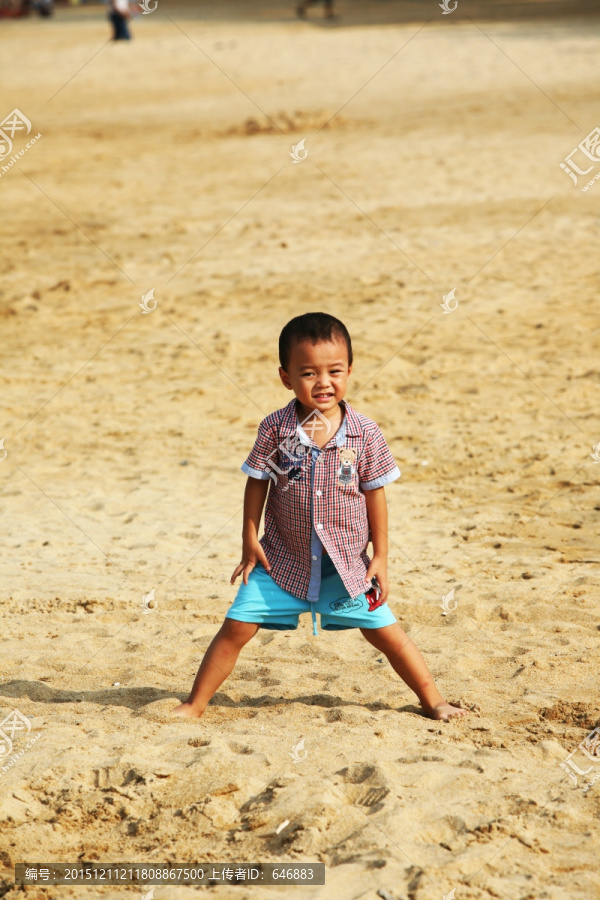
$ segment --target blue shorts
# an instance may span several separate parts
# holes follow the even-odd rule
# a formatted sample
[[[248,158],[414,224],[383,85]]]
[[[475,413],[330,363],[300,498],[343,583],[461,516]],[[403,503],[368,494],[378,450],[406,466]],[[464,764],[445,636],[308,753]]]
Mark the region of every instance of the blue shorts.
[[[258,624],[263,628],[274,630],[297,630],[299,614],[312,611],[316,634],[316,622],[315,611],[320,614],[322,630],[343,630],[353,628],[382,628],[397,621],[388,605],[384,604],[369,611],[369,605],[364,593],[353,599],[349,595],[330,557],[324,553],[322,558],[320,595],[318,601],[313,603],[296,597],[278,586],[260,563],[249,573],[247,586],[242,582],[233,603],[226,614],[226,618],[244,622]]]

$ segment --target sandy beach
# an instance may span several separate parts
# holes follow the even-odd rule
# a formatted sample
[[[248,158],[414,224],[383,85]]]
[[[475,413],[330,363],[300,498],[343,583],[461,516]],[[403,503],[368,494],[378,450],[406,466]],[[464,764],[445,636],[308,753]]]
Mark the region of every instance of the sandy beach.
[[[451,16],[432,4],[337,4],[339,18],[325,25],[318,5],[300,22],[289,4],[171,5],[161,0],[154,14],[133,18],[131,42],[112,43],[103,7],[58,9],[53,19],[2,20],[3,118],[16,108],[31,122],[31,133],[13,135],[14,153],[39,137],[0,177],[1,241],[0,588],[3,648],[0,664],[0,721],[18,710],[23,725],[0,762],[0,896],[6,898],[137,897],[138,887],[14,886],[16,862],[326,863],[325,886],[156,886],[154,900],[211,892],[220,898],[338,900],[443,900],[600,898],[597,858],[600,781],[584,791],[600,760],[576,748],[600,723],[597,669],[600,646],[600,472],[592,449],[598,444],[600,183],[581,191],[600,166],[575,183],[559,165],[599,124],[599,21],[588,4],[498,4],[493,16],[464,1]],[[387,663],[356,631],[313,634],[309,615],[294,632],[259,631],[200,721],[175,721],[168,713],[187,696],[200,660],[236,594],[228,579],[240,558],[245,461],[262,418],[292,399],[278,379],[277,338],[289,318],[316,309],[343,319],[353,338],[355,361],[347,401],[380,425],[403,476],[388,488],[390,608],[423,653],[445,697],[473,711],[461,721],[432,723]],[[574,750],[585,777],[560,767]],[[441,601],[454,589],[454,610],[442,616]],[[297,163],[290,155],[301,140],[307,155]]]

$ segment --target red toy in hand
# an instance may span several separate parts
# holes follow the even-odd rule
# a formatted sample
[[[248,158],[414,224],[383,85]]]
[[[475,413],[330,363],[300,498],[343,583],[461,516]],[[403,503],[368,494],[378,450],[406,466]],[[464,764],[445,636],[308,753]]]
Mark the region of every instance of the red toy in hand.
[[[365,595],[368,601],[368,611],[372,611],[385,603],[386,602],[380,599],[381,593],[381,588],[377,579],[374,575],[371,580],[372,587],[367,591]]]

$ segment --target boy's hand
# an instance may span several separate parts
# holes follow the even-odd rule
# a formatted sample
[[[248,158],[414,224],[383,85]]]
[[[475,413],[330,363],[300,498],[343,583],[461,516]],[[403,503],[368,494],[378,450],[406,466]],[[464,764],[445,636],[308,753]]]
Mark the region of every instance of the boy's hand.
[[[388,593],[387,560],[376,555],[372,559],[366,574],[366,580],[370,582],[372,577],[376,576],[381,588],[381,592],[380,599],[382,603],[386,602],[388,598]]]
[[[234,584],[235,580],[240,573],[243,573],[243,584],[248,585],[248,576],[258,562],[261,563],[268,573],[270,573],[271,567],[267,559],[264,551],[259,541],[244,542],[241,562],[234,571],[230,580],[230,584]]]

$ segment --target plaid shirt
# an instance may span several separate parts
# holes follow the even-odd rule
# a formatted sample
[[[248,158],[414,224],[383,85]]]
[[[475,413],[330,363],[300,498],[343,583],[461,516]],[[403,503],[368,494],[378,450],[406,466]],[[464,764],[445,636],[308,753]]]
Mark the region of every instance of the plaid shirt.
[[[344,401],[340,401],[345,414],[337,434],[320,449],[298,422],[295,398],[285,407],[272,413],[261,421],[253,449],[241,468],[248,476],[262,480],[271,478],[265,512],[264,534],[260,541],[271,567],[271,576],[280,587],[299,598],[314,602],[318,600],[321,576],[321,558],[324,550],[328,553],[350,596],[355,598],[372,586],[364,579],[371,560],[365,550],[371,537],[363,491],[377,488],[396,480],[400,474],[381,431],[375,422],[354,410]],[[340,452],[348,449],[356,451],[354,461],[347,461],[352,454],[347,454],[345,467]]]

